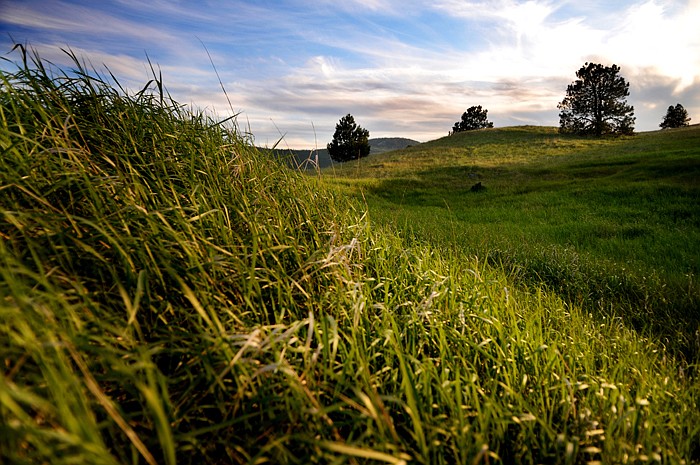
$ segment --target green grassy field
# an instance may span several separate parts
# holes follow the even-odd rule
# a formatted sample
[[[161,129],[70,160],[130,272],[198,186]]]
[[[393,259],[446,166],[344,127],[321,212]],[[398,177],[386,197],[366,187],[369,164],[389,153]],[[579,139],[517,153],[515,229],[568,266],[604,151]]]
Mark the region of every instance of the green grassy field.
[[[621,315],[592,307],[587,299],[571,299],[551,279],[533,280],[532,262],[557,263],[509,241],[516,226],[503,226],[503,235],[486,240],[492,224],[514,210],[507,198],[545,202],[565,194],[547,194],[554,186],[571,183],[571,197],[603,195],[566,171],[633,169],[595,157],[598,148],[623,158],[629,143],[643,145],[644,134],[628,141],[593,141],[561,138],[547,128],[510,129],[462,136],[346,166],[343,175],[314,177],[291,171],[251,146],[230,120],[226,125],[171,101],[158,75],[139,92],[127,92],[79,65],[70,74],[51,69],[37,57],[25,54],[17,71],[0,76],[0,462],[4,464],[262,464],[346,464],[641,463],[687,464],[700,462],[700,388],[695,362],[651,331],[639,331]],[[690,162],[663,188],[666,196],[694,195]],[[675,228],[694,233],[695,208],[687,202],[679,205]],[[671,156],[688,145],[658,138],[649,157]],[[584,255],[564,229],[569,244],[557,249],[563,264]],[[472,172],[488,189],[471,195]],[[540,150],[528,155],[511,142],[514,138]],[[639,221],[649,239],[660,227],[648,221]],[[492,217],[476,222],[467,202]],[[658,270],[658,280],[673,279],[674,269]],[[548,249],[556,233],[537,240]],[[483,137],[483,145],[466,143],[470,137]],[[606,254],[592,246],[590,260]],[[604,267],[623,266],[615,256]],[[365,162],[385,164],[368,171]],[[640,261],[641,271],[656,262]],[[579,272],[592,277],[587,263]],[[542,213],[532,204],[532,219]],[[468,221],[477,229],[461,231]],[[366,203],[352,197],[364,192]]]
[[[546,284],[567,300],[626,318],[636,330],[649,330],[694,360],[699,351],[700,285],[696,279],[700,273],[700,125],[676,130],[651,132],[623,138],[593,139],[560,135],[555,127],[520,127],[464,132],[405,150],[366,159],[326,172],[324,176],[349,194],[366,200],[373,220],[390,224],[439,246],[455,248],[499,266],[534,285]],[[470,190],[477,182],[487,189],[477,192]]]

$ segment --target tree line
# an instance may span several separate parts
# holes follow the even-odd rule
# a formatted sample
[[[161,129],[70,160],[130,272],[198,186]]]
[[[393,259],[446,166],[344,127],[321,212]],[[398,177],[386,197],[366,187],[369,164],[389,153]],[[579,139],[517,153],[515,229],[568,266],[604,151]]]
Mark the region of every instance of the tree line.
[[[614,64],[610,66],[588,62],[576,72],[577,79],[567,87],[565,97],[557,106],[560,111],[559,129],[561,133],[600,137],[606,135],[630,135],[634,133],[634,108],[625,101],[629,95],[629,84],[620,74],[620,67]],[[359,126],[351,114],[347,114],[337,124],[332,140],[327,146],[330,157],[335,161],[341,162],[365,157],[370,154],[369,131]],[[488,120],[488,110],[479,105],[470,107],[453,126],[449,136],[460,132],[493,127],[493,123]],[[683,106],[679,104],[669,106],[660,126],[662,129],[687,126],[691,119]]]

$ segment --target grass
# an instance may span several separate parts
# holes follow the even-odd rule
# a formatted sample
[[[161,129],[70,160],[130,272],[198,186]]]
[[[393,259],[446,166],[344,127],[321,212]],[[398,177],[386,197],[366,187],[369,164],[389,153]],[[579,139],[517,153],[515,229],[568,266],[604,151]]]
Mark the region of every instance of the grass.
[[[339,463],[691,463],[700,461],[700,390],[694,370],[655,339],[638,333],[616,316],[599,316],[543,287],[522,285],[510,275],[447,244],[432,243],[375,220],[374,212],[318,179],[292,172],[253,148],[235,127],[190,111],[169,99],[159,75],[135,94],[79,65],[71,73],[54,70],[25,50],[16,72],[3,74],[0,95],[0,375],[0,462],[14,464]]]
[[[594,139],[560,135],[556,128],[524,127],[485,130],[458,134],[406,150],[378,156],[325,173],[327,180],[349,194],[365,199],[375,221],[399,226],[434,244],[456,248],[511,271],[518,280],[537,286],[545,284],[571,302],[623,317],[635,329],[656,334],[670,348],[694,362],[700,352],[700,288],[696,279],[700,271],[700,144],[700,126],[676,130],[645,133],[633,137]],[[471,187],[479,181],[487,190],[472,193]]]

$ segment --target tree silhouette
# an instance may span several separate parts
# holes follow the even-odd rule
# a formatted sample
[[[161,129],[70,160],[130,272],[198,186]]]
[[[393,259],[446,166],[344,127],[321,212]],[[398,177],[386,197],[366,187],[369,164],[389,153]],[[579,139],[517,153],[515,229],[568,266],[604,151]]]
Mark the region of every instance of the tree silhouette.
[[[629,95],[629,85],[624,78],[618,75],[620,68],[614,64],[610,67],[592,63],[587,63],[576,72],[577,80],[568,86],[565,99],[557,105],[560,110],[560,131],[564,133],[573,133],[583,135],[594,135],[599,136],[612,133],[627,134],[632,134],[634,130],[634,108],[626,103],[626,99]]]
[[[686,110],[679,102],[675,107],[671,105],[668,107],[667,112],[663,119],[662,123],[659,126],[664,129],[669,128],[676,128],[686,126],[688,126],[690,119]]]
[[[327,146],[330,157],[335,161],[342,162],[357,159],[368,156],[370,152],[369,137],[369,131],[361,127],[356,124],[354,118],[350,113],[342,118],[336,126],[332,141]]]
[[[487,120],[487,116],[488,110],[484,109],[480,105],[468,108],[466,112],[461,115],[461,120],[455,123],[452,129],[451,134],[459,132],[485,128],[489,128],[493,127],[493,123]]]

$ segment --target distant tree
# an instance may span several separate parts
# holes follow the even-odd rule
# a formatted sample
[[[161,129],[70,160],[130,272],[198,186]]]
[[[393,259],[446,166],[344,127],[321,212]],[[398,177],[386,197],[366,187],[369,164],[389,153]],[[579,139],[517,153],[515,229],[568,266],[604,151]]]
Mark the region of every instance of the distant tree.
[[[369,131],[361,127],[356,124],[354,118],[350,113],[342,118],[336,126],[332,141],[327,146],[330,157],[335,161],[342,162],[357,159],[368,156],[370,152],[369,137]]]
[[[610,67],[592,63],[587,63],[576,72],[577,80],[568,86],[565,99],[557,105],[560,110],[560,132],[569,133],[600,136],[604,134],[632,134],[634,130],[634,108],[626,103],[626,99],[629,95],[629,85],[624,78],[618,75],[620,68],[614,64]]]
[[[451,132],[451,134],[459,132],[479,129],[484,128],[493,128],[493,123],[487,120],[488,109],[483,109],[480,105],[471,107],[461,115],[461,120],[455,123]]]
[[[662,122],[659,126],[664,129],[669,128],[676,128],[686,126],[688,126],[690,119],[686,110],[679,102],[675,107],[671,105],[668,107],[667,112]]]

